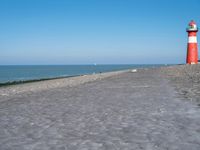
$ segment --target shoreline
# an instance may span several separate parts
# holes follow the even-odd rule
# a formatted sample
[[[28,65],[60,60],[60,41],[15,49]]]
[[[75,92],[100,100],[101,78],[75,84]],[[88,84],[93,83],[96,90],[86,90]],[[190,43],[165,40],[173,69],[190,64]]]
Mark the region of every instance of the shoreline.
[[[156,64],[154,65],[153,63],[152,67],[151,65],[141,65],[132,66],[132,68],[121,69],[104,71],[102,69],[102,71],[100,70],[96,72],[94,69],[94,72],[82,73],[72,74],[66,75],[68,74],[63,75],[59,75],[55,76],[54,75],[50,77],[45,76],[41,77],[29,78],[27,76],[27,79],[17,79],[1,81],[0,84],[0,88],[6,86],[12,85],[16,85],[20,84],[36,82],[41,81],[50,80],[66,78],[81,76],[88,75],[103,73],[113,72],[120,71],[128,70],[133,69],[139,69],[148,68],[161,67],[165,65],[160,64],[156,65]],[[151,66],[149,67],[147,66]],[[141,67],[142,66],[144,67]]]
[[[17,85],[21,84],[30,83],[44,81],[52,80],[66,78],[75,77],[82,76],[84,75],[75,75],[71,76],[66,76],[54,77],[46,78],[34,79],[22,80],[10,81],[2,83],[0,83],[0,88],[3,87],[9,86],[12,85]]]
[[[126,70],[116,71],[100,73],[93,74],[79,75],[75,76],[63,77],[51,79],[42,80],[28,81],[16,83],[13,83],[5,85],[0,86],[0,96],[3,97],[8,97],[16,95],[20,93],[29,92],[34,92],[52,89],[53,88],[72,87],[82,84],[94,81],[99,80],[117,75],[121,74],[122,73],[128,72],[133,69],[130,69]]]
[[[130,70],[135,69],[133,68],[131,69],[119,70],[115,71],[99,72],[97,73],[93,72],[95,73],[81,74],[74,75],[64,76],[51,77],[47,78],[49,77],[45,78],[39,78],[23,80],[17,80],[5,82],[0,83],[0,88],[1,88],[14,85],[18,85],[30,83],[39,82],[52,80],[63,79],[71,78],[76,77],[88,76],[93,75],[97,75],[109,73],[113,73],[118,72],[125,71],[125,72]],[[135,68],[137,69],[144,69],[142,68]]]
[[[3,85],[0,84],[0,96],[3,100],[6,97],[15,96],[23,94],[25,92],[31,93],[41,91],[66,87],[66,88],[71,87],[77,86],[82,84],[111,77],[124,73],[130,73],[133,71],[130,71],[136,69],[138,74],[142,74],[145,70],[156,71],[157,71],[164,80],[167,80],[174,89],[177,92],[181,99],[186,99],[186,100],[195,102],[195,104],[200,105],[200,98],[199,100],[200,94],[200,84],[199,86],[200,80],[200,65],[173,65],[171,66],[166,66],[146,68],[135,68],[118,71],[114,71],[101,73],[81,75],[64,77],[60,77],[47,79],[43,79],[26,81],[21,81],[16,83],[16,82]]]

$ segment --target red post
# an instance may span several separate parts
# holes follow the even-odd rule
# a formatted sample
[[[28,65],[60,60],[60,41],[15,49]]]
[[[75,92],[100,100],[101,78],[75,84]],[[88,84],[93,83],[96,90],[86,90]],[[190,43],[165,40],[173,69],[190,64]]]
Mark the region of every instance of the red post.
[[[187,29],[188,35],[188,39],[187,54],[186,63],[189,64],[198,64],[198,52],[197,39],[197,35],[198,29],[196,23],[192,20],[189,24],[189,25]]]

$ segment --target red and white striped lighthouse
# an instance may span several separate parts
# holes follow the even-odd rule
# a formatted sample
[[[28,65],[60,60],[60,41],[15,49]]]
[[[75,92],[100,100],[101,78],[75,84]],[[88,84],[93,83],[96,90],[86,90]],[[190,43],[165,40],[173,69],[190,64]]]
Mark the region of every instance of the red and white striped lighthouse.
[[[198,62],[198,52],[197,39],[197,35],[198,29],[196,23],[192,20],[189,24],[187,28],[188,35],[188,39],[187,54],[186,63],[189,64],[197,64]]]

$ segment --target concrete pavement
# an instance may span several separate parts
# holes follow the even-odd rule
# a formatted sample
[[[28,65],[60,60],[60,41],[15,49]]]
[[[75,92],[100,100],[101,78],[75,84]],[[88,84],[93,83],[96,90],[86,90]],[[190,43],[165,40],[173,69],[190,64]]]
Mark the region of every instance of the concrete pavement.
[[[186,101],[180,100],[178,94],[166,79],[164,75],[159,72],[159,69],[144,69],[134,73],[125,73],[115,76],[72,87],[50,88],[52,89],[29,93],[27,92],[5,98],[5,100],[1,99],[0,108],[0,150],[78,150],[148,150],[200,150],[200,109],[195,105]]]

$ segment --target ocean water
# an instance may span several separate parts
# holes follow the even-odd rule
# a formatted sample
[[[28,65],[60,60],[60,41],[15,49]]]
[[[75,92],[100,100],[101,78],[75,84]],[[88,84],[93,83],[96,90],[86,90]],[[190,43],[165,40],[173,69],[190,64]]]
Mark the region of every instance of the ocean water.
[[[135,68],[138,68],[157,67],[162,65],[25,65],[27,66],[19,65],[9,65],[7,66],[0,66],[0,84],[10,83],[11,82],[19,82],[33,80],[39,80],[55,78],[64,77],[75,76],[88,74],[108,72],[112,71],[116,71]]]

